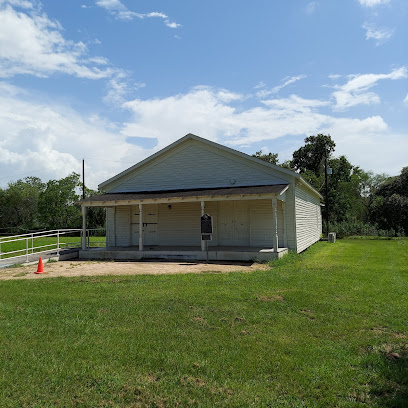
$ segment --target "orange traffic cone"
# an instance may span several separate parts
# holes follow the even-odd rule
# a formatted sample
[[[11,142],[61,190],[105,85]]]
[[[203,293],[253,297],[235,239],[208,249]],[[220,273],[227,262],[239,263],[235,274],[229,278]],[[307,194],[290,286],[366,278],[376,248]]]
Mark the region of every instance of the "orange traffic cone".
[[[34,273],[36,274],[40,274],[45,273],[43,267],[42,257],[40,257],[39,260],[38,265],[37,272]]]

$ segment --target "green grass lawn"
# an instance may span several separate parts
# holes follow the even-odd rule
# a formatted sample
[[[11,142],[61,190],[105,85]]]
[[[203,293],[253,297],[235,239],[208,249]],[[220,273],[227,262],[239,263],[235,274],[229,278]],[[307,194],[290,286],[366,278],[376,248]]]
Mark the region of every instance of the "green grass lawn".
[[[57,278],[0,282],[0,407],[324,407],[408,407],[408,240],[396,240],[340,240],[335,244],[319,243],[301,256],[289,256],[277,262],[270,270],[247,273],[118,277]]]
[[[24,255],[26,250],[26,239],[18,241],[10,242],[5,241],[1,242],[1,251],[2,253],[1,260],[13,256]],[[29,253],[31,253],[31,248],[32,244],[34,248],[33,253],[45,250],[51,250],[57,248],[57,239],[56,235],[51,237],[39,238],[34,238],[33,242],[28,238],[28,243]],[[65,248],[79,247],[81,244],[81,238],[78,236],[72,237],[63,235],[59,237],[60,247]],[[105,247],[106,243],[106,237],[90,237],[90,247],[101,246]],[[10,251],[16,251],[19,250],[20,252],[13,254],[2,254]],[[37,248],[48,245],[52,245],[47,247],[41,248]]]

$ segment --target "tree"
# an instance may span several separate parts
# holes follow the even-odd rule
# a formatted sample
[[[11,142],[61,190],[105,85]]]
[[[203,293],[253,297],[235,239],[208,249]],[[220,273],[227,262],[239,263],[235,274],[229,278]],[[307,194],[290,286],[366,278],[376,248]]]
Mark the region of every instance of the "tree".
[[[0,200],[2,209],[1,213],[0,224],[1,228],[14,228],[31,229],[38,228],[39,224],[38,209],[38,205],[39,197],[45,186],[39,178],[35,177],[27,177],[14,182],[10,182],[7,189],[2,191]]]
[[[79,204],[77,204],[80,199],[78,192],[81,185],[79,173],[71,173],[70,175],[59,180],[51,180],[47,182],[45,190],[40,194],[39,201],[39,205],[40,219],[44,227],[53,229],[64,228],[80,228],[82,224],[82,217]]]
[[[278,165],[278,154],[276,153],[272,153],[264,154],[261,150],[252,155],[252,156],[272,164],[277,165]]]
[[[332,156],[336,145],[330,135],[319,134],[316,136],[310,136],[305,139],[305,145],[294,152],[290,165],[301,173],[302,177],[312,185],[318,191],[325,197],[325,164],[326,156],[328,159],[328,167],[332,168],[332,174],[328,176],[328,206],[323,207],[323,215],[326,215],[327,208],[329,208],[329,223],[357,222],[363,222],[368,220],[368,208],[367,201],[369,201],[367,193],[372,188],[372,184],[376,182],[376,177],[372,174],[365,172],[357,166],[353,166],[344,155],[337,158]]]
[[[370,207],[370,217],[371,221],[377,224],[382,229],[386,230],[393,229],[395,233],[406,234],[408,233],[408,167],[404,167],[402,170],[400,175],[395,177],[390,177],[378,186],[372,195],[372,199]]]
[[[289,165],[296,170],[300,171],[301,173],[312,172],[318,178],[324,171],[324,161],[326,157],[329,159],[336,146],[330,135],[319,134],[316,136],[310,136],[305,139],[305,145],[294,152],[293,157]]]
[[[91,229],[101,228],[105,228],[106,217],[106,213],[105,208],[99,207],[89,207],[87,210],[87,227]],[[103,194],[105,192],[97,191],[87,188],[85,190],[86,197],[94,196]]]

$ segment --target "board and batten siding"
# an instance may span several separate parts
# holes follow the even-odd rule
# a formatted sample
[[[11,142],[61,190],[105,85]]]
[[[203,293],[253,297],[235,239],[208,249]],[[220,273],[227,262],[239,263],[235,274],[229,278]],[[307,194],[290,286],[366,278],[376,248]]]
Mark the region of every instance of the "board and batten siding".
[[[292,182],[289,188],[286,192],[285,212],[286,214],[287,239],[287,247],[292,250],[296,250],[297,246],[296,229],[295,204],[295,182]]]
[[[151,191],[225,187],[282,184],[288,183],[289,176],[264,166],[223,151],[196,141],[192,141],[173,150],[135,170],[128,175],[118,179],[107,186],[107,192],[112,193],[142,191]]]
[[[257,200],[245,200],[217,202],[205,202],[205,212],[213,216],[213,239],[209,242],[210,246],[222,245],[227,246],[249,246],[271,248],[273,244],[272,236],[273,232],[273,212],[271,199],[261,199]],[[171,246],[200,246],[201,242],[200,220],[201,212],[200,202],[175,203],[143,206],[143,214],[144,222],[149,222],[148,217],[150,213],[157,213],[157,224],[154,229],[158,233],[154,240],[156,245]],[[107,246],[137,246],[139,226],[138,219],[138,206],[119,206],[115,209],[107,208]],[[285,229],[282,202],[278,200],[277,214],[278,218],[278,232],[279,246],[284,247],[284,233]],[[144,225],[144,245],[152,245],[147,236],[149,226]]]
[[[254,247],[267,247],[271,248],[273,245],[273,216],[272,199],[266,200],[255,200],[251,202],[250,211],[250,245]],[[278,200],[277,202],[278,234],[278,247],[284,247],[284,234],[285,228],[282,201]]]
[[[159,204],[158,209],[158,239],[159,245],[174,245],[197,246],[201,246],[201,236],[200,221],[201,211],[200,202],[190,202],[188,203],[172,203],[171,205],[163,204]]]
[[[120,247],[130,246],[130,232],[131,234],[130,227],[131,225],[130,220],[130,206],[117,206],[115,214],[115,228],[116,246],[122,246]]]
[[[109,207],[107,208],[106,209],[106,245],[107,247],[111,247],[115,246],[115,227],[114,222],[115,212],[115,208]]]
[[[322,226],[320,200],[318,196],[311,193],[304,187],[298,184],[295,189],[296,230],[297,252],[301,252],[319,240],[322,233]]]

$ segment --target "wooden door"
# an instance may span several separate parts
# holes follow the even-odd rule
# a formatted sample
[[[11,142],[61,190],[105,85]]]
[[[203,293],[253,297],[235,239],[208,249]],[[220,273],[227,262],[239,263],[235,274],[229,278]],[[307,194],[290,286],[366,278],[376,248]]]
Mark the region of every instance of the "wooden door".
[[[249,224],[248,201],[226,201],[222,202],[219,202],[218,221],[219,231],[219,245],[238,246],[244,246],[249,245]]]
[[[156,203],[152,205],[147,205],[143,206],[143,245],[157,245],[158,241],[157,231],[158,217],[158,207]],[[131,216],[132,236],[132,245],[138,245],[139,241],[139,206],[132,206]]]

